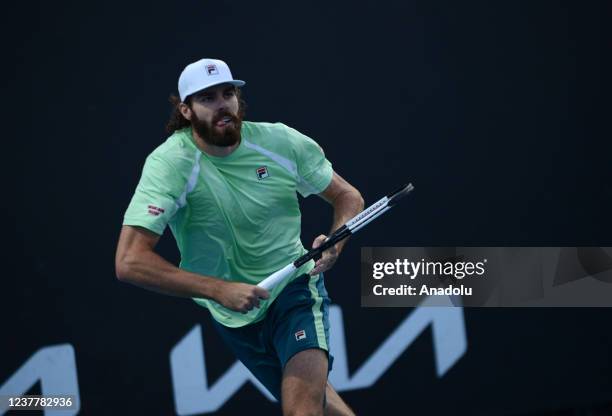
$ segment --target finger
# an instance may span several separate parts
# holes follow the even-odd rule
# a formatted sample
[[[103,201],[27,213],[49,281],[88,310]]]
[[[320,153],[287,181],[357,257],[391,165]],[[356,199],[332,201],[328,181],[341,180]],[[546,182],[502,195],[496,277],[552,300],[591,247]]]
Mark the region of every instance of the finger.
[[[313,276],[321,272],[322,266],[320,265],[312,269],[309,273],[312,277]]]
[[[317,271],[318,273],[322,273],[327,271],[332,268],[335,263],[335,258],[333,259],[328,259],[330,260],[323,262],[318,268],[317,266]]]
[[[335,262],[338,257],[336,254],[331,253],[326,255],[321,259],[321,260],[326,263]]]
[[[333,246],[323,252],[323,255],[330,256],[337,256],[338,254],[337,250],[335,246]]]
[[[269,296],[269,292],[265,289],[258,286],[255,286],[254,293],[256,296],[257,297],[263,299],[268,299],[270,295]]]
[[[318,262],[323,261],[321,262],[335,261],[335,260],[338,256],[337,252],[327,250],[322,253],[320,258],[318,261]]]
[[[321,234],[322,235],[317,236],[313,242],[312,247],[312,248],[316,248],[320,246],[326,239],[326,236]]]
[[[325,271],[325,269],[317,269],[319,270],[314,270],[311,272],[311,276],[316,276],[321,273]]]

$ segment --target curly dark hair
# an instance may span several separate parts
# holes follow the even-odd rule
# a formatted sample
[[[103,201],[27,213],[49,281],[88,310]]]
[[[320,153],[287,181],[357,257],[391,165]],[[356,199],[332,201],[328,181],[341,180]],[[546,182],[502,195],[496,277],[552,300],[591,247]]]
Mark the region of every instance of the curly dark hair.
[[[191,122],[182,115],[179,108],[181,101],[179,97],[171,93],[169,100],[173,107],[172,112],[168,121],[166,124],[165,129],[168,134],[172,134],[176,131],[183,128],[191,126]],[[246,103],[241,96],[241,89],[236,87],[235,90],[239,105],[239,117],[243,119],[247,107]],[[193,94],[185,98],[185,102],[191,109]]]

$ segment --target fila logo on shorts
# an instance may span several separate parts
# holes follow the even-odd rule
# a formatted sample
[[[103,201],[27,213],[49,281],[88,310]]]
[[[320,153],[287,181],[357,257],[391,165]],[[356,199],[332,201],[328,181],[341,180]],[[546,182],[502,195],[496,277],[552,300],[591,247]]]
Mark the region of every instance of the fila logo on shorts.
[[[148,205],[148,213],[155,216],[159,216],[161,214],[165,212],[166,211],[162,208],[151,205]]]
[[[295,333],[296,342],[306,338],[306,335],[305,330],[300,330]]]
[[[258,179],[261,180],[266,178],[269,177],[269,174],[266,166],[263,166],[256,169],[256,174]]]
[[[216,65],[212,64],[208,64],[210,65],[206,65],[206,70],[208,75],[218,75],[219,73],[217,68]]]

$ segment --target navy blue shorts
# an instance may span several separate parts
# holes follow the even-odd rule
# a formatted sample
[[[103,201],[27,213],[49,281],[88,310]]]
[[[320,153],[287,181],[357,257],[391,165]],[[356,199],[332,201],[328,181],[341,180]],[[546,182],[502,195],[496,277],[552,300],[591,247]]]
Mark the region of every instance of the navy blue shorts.
[[[333,359],[329,354],[329,325],[328,312],[330,301],[324,283],[323,273],[312,277],[306,274],[300,276],[286,286],[270,306],[264,319],[256,323],[237,328],[229,328],[213,320],[214,325],[225,342],[237,357],[276,398],[280,400],[282,373],[285,365],[293,355],[303,350],[317,348],[327,352],[329,359],[328,372],[331,371]]]

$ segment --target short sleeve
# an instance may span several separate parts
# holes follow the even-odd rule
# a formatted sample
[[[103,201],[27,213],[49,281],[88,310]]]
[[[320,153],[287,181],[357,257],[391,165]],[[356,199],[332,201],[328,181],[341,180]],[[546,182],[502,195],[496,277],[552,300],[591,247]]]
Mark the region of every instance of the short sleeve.
[[[326,158],[323,150],[314,140],[292,128],[287,127],[287,132],[290,141],[294,144],[296,151],[296,163],[298,178],[297,191],[304,197],[314,194],[318,194],[324,191],[331,182],[333,174],[332,164]]]
[[[141,177],[124,217],[123,225],[140,226],[161,235],[168,223],[175,214],[179,207],[178,202],[184,185],[177,171],[166,160],[152,153],[146,160]]]

